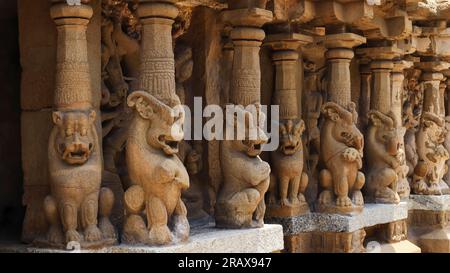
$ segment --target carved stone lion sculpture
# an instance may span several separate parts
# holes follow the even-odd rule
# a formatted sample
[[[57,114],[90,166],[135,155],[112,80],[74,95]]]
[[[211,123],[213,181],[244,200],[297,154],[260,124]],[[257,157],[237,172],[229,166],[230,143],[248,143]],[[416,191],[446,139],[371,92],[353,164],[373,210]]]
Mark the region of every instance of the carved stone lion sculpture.
[[[447,131],[446,137],[444,142],[444,146],[450,154],[450,133],[447,132],[450,132],[450,116],[446,116],[445,119],[445,127]],[[444,180],[450,188],[450,171],[448,171],[446,173],[443,178]],[[450,166],[450,160],[447,160],[447,170]]]
[[[406,132],[406,127],[397,127],[398,135],[400,140],[400,144],[398,152],[397,157],[400,163],[400,167],[397,170],[398,179],[397,192],[400,198],[401,199],[405,199],[409,198],[411,189],[410,188],[410,183],[408,178],[409,168],[407,163],[406,150],[406,146],[404,140]]]
[[[371,110],[368,115],[369,121],[369,126],[367,130],[365,150],[366,156],[366,161],[368,166],[367,171],[366,193],[370,200],[377,203],[393,203],[395,204],[400,202],[400,198],[397,192],[398,176],[398,169],[401,167],[398,155],[399,147],[399,141],[396,122],[392,116],[384,114],[375,110]]]
[[[127,105],[135,110],[129,132],[129,136],[126,147],[129,172],[133,184],[125,193],[126,220],[124,226],[123,241],[130,244],[141,243],[152,245],[161,245],[168,244],[177,240],[182,241],[188,239],[190,227],[187,218],[187,210],[181,198],[181,192],[189,187],[189,176],[183,164],[177,155],[179,142],[183,139],[182,125],[184,121],[184,113],[181,108],[171,108],[167,105],[150,94],[142,91],[135,91],[129,95]]]
[[[231,121],[227,119],[228,124],[227,128],[245,128],[246,134],[245,139],[224,140],[221,144],[221,166],[224,178],[223,185],[219,191],[215,209],[216,226],[226,228],[237,228],[260,227],[264,225],[263,220],[265,212],[265,204],[264,195],[269,187],[270,179],[270,166],[259,157],[263,146],[268,140],[260,125],[264,115],[259,109],[258,105],[256,105],[256,116],[251,112],[237,107],[238,115],[244,116],[243,120],[235,116]]]
[[[417,152],[420,160],[414,170],[414,174],[412,184],[413,193],[419,194],[436,195],[445,194],[449,192],[449,186],[443,181],[443,177],[447,170],[446,162],[449,158],[449,154],[443,144],[445,140],[446,132],[444,119],[435,114],[428,112],[423,112],[419,129],[416,134],[416,138]]]
[[[304,156],[302,138],[302,134],[305,129],[305,125],[302,119],[295,123],[291,120],[287,120],[286,122],[280,125],[280,144],[279,148],[271,153],[271,161],[273,168],[271,175],[271,179],[268,200],[270,210],[274,216],[285,216],[286,212],[290,216],[309,211],[304,194],[308,183],[308,177],[306,173],[303,169],[304,165]],[[287,208],[290,210],[283,213],[283,208]]]
[[[48,152],[49,156],[49,165],[51,193],[45,199],[43,205],[46,217],[49,223],[49,228],[45,242],[55,247],[63,247],[65,243],[77,242],[83,247],[94,247],[114,243],[116,239],[116,233],[109,219],[114,200],[113,192],[107,188],[100,188],[102,167],[98,137],[94,123],[96,112],[91,110],[87,112],[81,111],[54,111],[53,116],[53,121],[55,125],[50,135]]]
[[[320,172],[320,184],[323,189],[319,196],[319,203],[318,210],[326,212],[343,213],[344,214],[362,210],[364,202],[361,190],[365,182],[364,174],[358,170],[362,168],[362,161],[364,141],[363,136],[356,126],[357,113],[354,109],[355,105],[351,102],[349,111],[334,102],[326,102],[321,109],[325,119],[322,127],[321,136],[321,157],[326,168]]]

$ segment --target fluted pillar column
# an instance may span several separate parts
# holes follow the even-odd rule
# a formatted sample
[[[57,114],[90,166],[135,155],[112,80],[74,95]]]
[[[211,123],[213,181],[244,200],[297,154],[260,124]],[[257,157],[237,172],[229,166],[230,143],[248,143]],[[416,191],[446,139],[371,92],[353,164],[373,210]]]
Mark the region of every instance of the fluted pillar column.
[[[283,217],[289,217],[299,215],[310,211],[304,195],[308,181],[308,177],[305,171],[304,164],[304,155],[302,141],[301,142],[302,134],[305,128],[305,124],[301,117],[298,100],[302,95],[302,87],[297,85],[299,52],[301,45],[305,45],[312,42],[312,38],[308,36],[296,33],[280,33],[269,35],[266,40],[266,44],[272,48],[272,58],[275,69],[275,89],[272,102],[272,105],[279,105],[280,113],[280,127],[279,136],[281,143],[276,151],[271,152],[273,180],[269,195],[269,204],[266,216]],[[290,166],[290,170],[285,166]]]
[[[350,63],[354,56],[353,48],[366,42],[365,38],[356,34],[350,33],[342,33],[336,34],[326,35],[324,39],[324,46],[328,49],[325,55],[327,60],[329,69],[328,82],[328,100],[336,103],[346,108],[351,101],[351,84]]]
[[[174,0],[163,0],[159,1],[151,0],[141,0],[137,11],[142,25],[141,58],[139,84],[139,89],[148,92],[169,105],[174,103],[169,101],[176,100],[175,83],[175,74],[174,55],[172,41],[172,27],[174,20],[178,14],[178,9],[174,4],[178,1]]]
[[[359,72],[360,70],[360,80],[361,84],[360,87],[359,110],[360,115],[358,123],[360,129],[364,129],[368,123],[367,115],[370,109],[370,101],[372,85],[372,74],[370,68],[370,60],[366,59],[360,60]]]
[[[57,55],[56,74],[54,98],[54,105],[56,109],[71,109],[86,110],[92,107],[91,77],[89,67],[87,48],[86,30],[93,13],[92,7],[88,5],[70,6],[63,1],[53,1],[54,3],[50,11],[57,28]]]
[[[233,64],[231,78],[230,101],[232,103],[246,106],[253,103],[260,102],[260,88],[261,76],[259,52],[262,41],[265,37],[265,32],[261,29],[262,25],[272,20],[272,13],[267,10],[256,8],[244,9],[228,10],[223,13],[223,17],[224,21],[230,23],[233,27],[230,34],[234,48]]]

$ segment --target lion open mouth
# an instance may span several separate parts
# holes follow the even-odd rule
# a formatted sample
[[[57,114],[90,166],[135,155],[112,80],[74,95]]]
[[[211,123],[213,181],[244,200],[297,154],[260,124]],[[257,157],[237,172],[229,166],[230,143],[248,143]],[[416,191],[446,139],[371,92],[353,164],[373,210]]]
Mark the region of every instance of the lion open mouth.
[[[243,143],[247,148],[247,152],[248,156],[252,157],[256,157],[257,156],[261,153],[262,149],[262,144],[260,143],[256,143],[249,141],[243,141]]]
[[[289,154],[291,154],[295,152],[296,148],[296,146],[292,144],[284,146],[284,153]]]
[[[158,139],[163,149],[166,154],[170,155],[178,153],[179,145],[179,141],[176,141],[169,138],[165,136],[160,136]]]
[[[63,159],[70,164],[81,164],[85,163],[88,159],[90,155],[90,151],[87,149],[75,149],[77,150],[66,149],[66,150],[63,155]]]

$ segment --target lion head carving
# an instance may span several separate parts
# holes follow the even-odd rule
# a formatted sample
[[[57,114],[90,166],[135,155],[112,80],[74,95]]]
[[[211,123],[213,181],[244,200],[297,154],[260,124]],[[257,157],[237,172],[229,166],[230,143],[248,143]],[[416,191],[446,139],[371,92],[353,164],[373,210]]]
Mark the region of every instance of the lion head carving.
[[[288,120],[281,124],[280,125],[280,151],[286,155],[291,155],[295,153],[302,148],[302,143],[301,138],[303,133],[305,129],[305,124],[303,120],[299,120],[295,124],[293,120]]]
[[[128,106],[135,109],[140,118],[149,124],[146,134],[147,144],[154,148],[162,150],[166,155],[174,155],[178,153],[179,149],[179,143],[183,140],[184,134],[182,126],[185,118],[185,113],[179,102],[174,103],[175,107],[172,108],[147,92],[141,91],[136,91],[128,96]]]
[[[71,165],[76,164],[82,165],[87,162],[96,144],[95,125],[94,125],[96,113],[93,109],[89,111],[57,111],[53,112],[52,116],[57,132],[54,142],[55,148],[62,160]]]

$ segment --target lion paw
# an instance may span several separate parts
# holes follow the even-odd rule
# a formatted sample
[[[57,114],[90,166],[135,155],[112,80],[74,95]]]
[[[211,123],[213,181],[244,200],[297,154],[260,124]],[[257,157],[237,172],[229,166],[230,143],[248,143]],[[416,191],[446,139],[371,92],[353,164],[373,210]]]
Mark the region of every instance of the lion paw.
[[[190,229],[188,220],[187,220],[186,216],[182,215],[176,215],[178,216],[174,216],[173,227],[175,236],[182,241],[186,241],[189,236]]]
[[[326,205],[331,204],[333,197],[333,196],[332,192],[328,190],[325,190],[320,194],[319,199],[319,204],[324,205]]]
[[[99,227],[105,239],[106,238],[116,238],[116,233],[114,227],[108,218],[109,217],[102,217],[99,222]]]
[[[289,200],[286,198],[282,198],[280,201],[281,208],[282,207],[289,206],[290,204]]]
[[[349,162],[353,162],[357,160],[359,156],[359,152],[356,149],[352,148],[347,148],[343,153],[342,155],[344,159],[345,160]]]
[[[173,236],[169,229],[165,224],[164,226],[154,227],[151,228],[149,232],[149,240],[150,244],[163,245],[170,244],[173,240]]]
[[[336,206],[341,207],[348,207],[352,206],[352,202],[350,198],[347,196],[338,196],[336,199]]]
[[[306,199],[303,193],[299,193],[297,199],[298,197],[298,201],[301,203],[306,203]]]
[[[364,204],[364,200],[363,195],[361,191],[358,190],[353,192],[352,199],[353,203],[357,206],[363,206]]]
[[[68,230],[65,235],[66,239],[67,244],[68,243],[72,241],[79,242],[81,241],[81,237],[79,233],[75,230],[74,229],[72,230]]]
[[[300,201],[297,196],[293,196],[295,197],[290,197],[289,199],[289,203],[293,206],[299,205],[300,203]]]
[[[51,243],[58,244],[63,242],[63,234],[61,228],[57,226],[50,226],[50,227],[47,234],[47,240]]]
[[[423,194],[427,193],[428,189],[428,188],[427,184],[423,181],[418,181],[414,184],[413,188],[415,193],[418,194]]]
[[[267,203],[269,206],[273,206],[276,205],[277,201],[275,196],[273,195],[275,194],[269,194],[267,201]]]
[[[101,240],[102,236],[102,234],[99,228],[95,225],[91,225],[86,228],[84,233],[85,237],[85,240],[88,242],[92,242]]]

